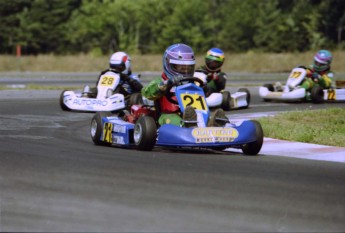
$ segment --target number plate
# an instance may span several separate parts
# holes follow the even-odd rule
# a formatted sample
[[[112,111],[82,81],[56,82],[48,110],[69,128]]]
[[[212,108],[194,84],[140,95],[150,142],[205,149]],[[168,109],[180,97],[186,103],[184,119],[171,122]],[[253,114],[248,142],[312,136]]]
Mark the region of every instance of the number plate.
[[[207,110],[207,107],[205,99],[202,95],[194,94],[181,94],[181,97],[182,103],[185,109],[188,106],[192,106],[194,109],[199,110]]]
[[[110,76],[106,76],[102,77],[100,84],[102,86],[106,86],[110,87],[112,86],[114,82],[114,78]]]

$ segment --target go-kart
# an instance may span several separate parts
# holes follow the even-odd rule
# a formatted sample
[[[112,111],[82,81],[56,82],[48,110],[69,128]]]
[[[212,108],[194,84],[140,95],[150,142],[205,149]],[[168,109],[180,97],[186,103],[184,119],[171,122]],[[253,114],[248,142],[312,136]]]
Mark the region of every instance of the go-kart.
[[[137,92],[136,95],[126,95],[119,93],[120,88],[119,84],[120,80],[120,76],[117,74],[115,74],[115,78],[112,76],[102,76],[98,83],[97,87],[97,95],[93,94],[88,86],[81,92],[76,92],[69,90],[65,90],[61,93],[60,98],[60,106],[62,110],[67,111],[76,111],[89,112],[108,111],[113,112],[121,110],[135,103],[142,103],[141,95]]]
[[[202,87],[204,84],[199,78],[186,78],[180,80],[180,83],[174,87],[169,88],[167,97],[170,102],[178,103],[182,114],[187,106],[191,106],[195,109],[197,116],[197,127],[190,128],[170,124],[158,125],[158,108],[147,105],[133,105],[130,111],[125,110],[116,115],[109,112],[98,112],[92,117],[90,130],[92,140],[96,145],[100,145],[135,148],[139,150],[150,151],[156,146],[168,148],[208,148],[216,150],[223,150],[227,148],[233,148],[242,149],[243,153],[247,155],[257,155],[261,149],[263,142],[263,131],[260,123],[254,120],[247,120],[230,123],[228,119],[215,119],[223,122],[223,127],[213,127],[207,126],[209,120],[210,110],[205,98]],[[198,82],[199,86],[194,83]]]
[[[314,85],[311,91],[307,91],[300,86],[305,79],[307,73],[305,68],[301,67],[298,67],[293,69],[289,75],[285,85],[282,85],[278,83],[274,84],[265,84],[259,88],[259,94],[261,98],[265,101],[270,101],[272,100],[289,102],[308,101],[310,100],[314,103],[321,103],[325,101],[345,101],[345,89],[336,88],[324,89],[318,85]]]
[[[250,103],[250,98],[251,98],[249,90],[246,88],[240,88],[234,93],[230,93],[229,91],[223,90],[219,92],[213,93],[207,97],[206,96],[206,101],[209,107],[212,108],[216,108],[220,107],[221,108],[225,111],[227,111],[235,109],[244,109],[249,107]],[[204,82],[206,85],[207,81],[207,74],[201,71],[197,71],[194,73],[194,77],[198,78]]]

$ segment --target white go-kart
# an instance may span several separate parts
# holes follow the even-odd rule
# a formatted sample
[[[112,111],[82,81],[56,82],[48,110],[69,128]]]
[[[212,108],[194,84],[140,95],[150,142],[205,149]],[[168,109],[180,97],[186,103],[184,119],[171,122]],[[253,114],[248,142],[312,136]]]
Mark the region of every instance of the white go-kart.
[[[241,109],[248,108],[250,104],[250,93],[248,89],[246,88],[239,88],[237,92],[233,93],[228,92],[230,91],[222,90],[221,92],[213,93],[206,98],[207,105],[211,108],[219,108],[219,107],[226,111],[232,110],[235,109]],[[199,71],[194,73],[194,77],[201,79],[205,84],[207,81],[207,75],[204,73]]]
[[[89,88],[86,87],[82,92],[76,92],[69,90],[65,90],[61,93],[60,100],[60,105],[63,111],[69,111],[96,112],[102,111],[106,111],[115,112],[126,108],[127,105],[142,103],[143,101],[140,93],[136,93],[126,96],[118,92],[119,88],[120,77],[117,73],[115,76],[109,76],[103,75],[99,81],[97,87],[97,96],[91,97],[90,93]]]
[[[280,83],[272,84],[265,84],[259,88],[259,94],[261,98],[265,101],[272,101],[272,100],[288,102],[308,101],[310,100],[314,103],[321,103],[325,101],[345,101],[345,89],[338,88],[324,89],[318,85],[316,85],[312,88],[310,92],[301,87],[300,86],[306,77],[307,72],[305,68],[298,67],[293,69],[288,77],[285,85],[281,85]]]

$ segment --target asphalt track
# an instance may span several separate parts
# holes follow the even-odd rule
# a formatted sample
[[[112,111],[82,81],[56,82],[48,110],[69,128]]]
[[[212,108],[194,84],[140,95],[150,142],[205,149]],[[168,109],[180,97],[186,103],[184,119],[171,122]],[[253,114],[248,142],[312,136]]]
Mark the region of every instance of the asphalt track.
[[[345,153],[345,148],[329,147],[318,148],[307,144],[292,144],[267,138],[259,156],[245,156],[235,151],[220,152],[192,150],[172,151],[157,148],[150,152],[140,152],[135,150],[96,146],[92,143],[89,132],[90,121],[93,113],[62,112],[58,102],[60,91],[0,91],[0,231],[87,232],[345,232],[345,164],[341,161]],[[246,118],[257,112],[271,114],[281,111],[339,107],[344,107],[344,103],[314,105],[309,103],[287,104],[262,102],[253,94],[250,108],[227,112],[231,119]],[[321,151],[331,155],[335,152],[340,161],[315,160],[311,155],[318,152],[323,159]],[[251,93],[257,93],[257,88],[251,88]]]

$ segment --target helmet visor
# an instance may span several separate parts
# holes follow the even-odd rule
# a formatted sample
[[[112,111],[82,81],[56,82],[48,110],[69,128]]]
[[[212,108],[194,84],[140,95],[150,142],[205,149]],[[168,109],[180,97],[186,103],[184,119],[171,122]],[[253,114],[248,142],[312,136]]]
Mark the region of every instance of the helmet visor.
[[[214,70],[218,69],[222,66],[223,62],[224,61],[219,61],[208,59],[206,59],[206,64],[209,69]]]
[[[122,72],[126,69],[125,64],[121,63],[122,64],[112,64],[109,66],[119,72]]]
[[[323,71],[327,69],[328,68],[328,64],[321,63],[315,60],[314,61],[314,67],[316,71]]]
[[[183,75],[190,75],[194,73],[195,65],[187,65],[175,64],[171,64],[172,69],[173,71]]]
[[[195,60],[182,61],[178,60],[171,59],[170,62],[170,66],[173,72],[180,74],[181,74],[184,76],[191,76],[194,74],[195,66]]]

